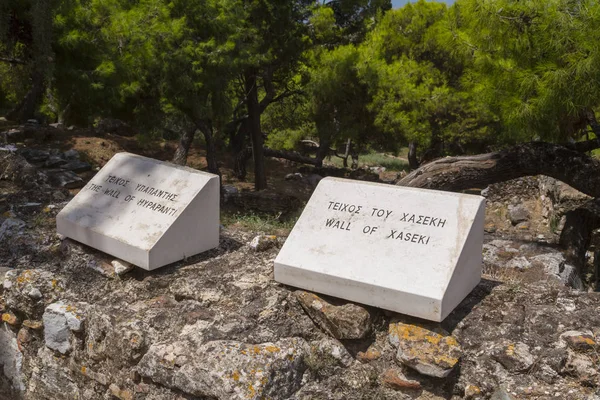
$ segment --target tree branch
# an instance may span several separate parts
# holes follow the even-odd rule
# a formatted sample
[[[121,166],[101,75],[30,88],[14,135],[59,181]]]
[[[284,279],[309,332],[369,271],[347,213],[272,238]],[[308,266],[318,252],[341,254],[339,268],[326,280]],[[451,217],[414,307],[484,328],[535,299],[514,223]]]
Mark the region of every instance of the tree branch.
[[[18,59],[12,58],[0,57],[0,62],[2,62],[14,64],[26,65],[27,64],[25,61]]]
[[[566,146],[540,142],[532,142],[519,145],[497,152],[473,156],[455,157],[448,157],[436,160],[422,166],[399,181],[396,185],[454,191],[458,191],[472,188],[483,187],[491,184],[531,175],[546,175],[566,183],[578,190],[593,197],[600,197],[600,161],[593,158],[578,150],[583,146]],[[599,140],[585,142],[588,150],[600,147]]]

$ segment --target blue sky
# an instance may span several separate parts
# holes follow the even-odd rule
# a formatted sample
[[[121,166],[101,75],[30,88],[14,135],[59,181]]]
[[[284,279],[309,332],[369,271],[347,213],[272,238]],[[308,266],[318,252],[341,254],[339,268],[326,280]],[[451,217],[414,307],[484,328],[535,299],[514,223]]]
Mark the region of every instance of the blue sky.
[[[402,6],[409,2],[411,0],[392,0],[392,6],[395,8]],[[447,4],[451,4],[454,3],[454,0],[441,0]],[[414,1],[415,0],[411,1],[414,2]]]

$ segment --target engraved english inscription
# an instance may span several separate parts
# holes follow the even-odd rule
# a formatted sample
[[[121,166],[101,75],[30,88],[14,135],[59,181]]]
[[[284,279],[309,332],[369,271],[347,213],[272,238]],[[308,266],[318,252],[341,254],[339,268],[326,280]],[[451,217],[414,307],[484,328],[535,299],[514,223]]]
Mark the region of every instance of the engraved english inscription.
[[[336,215],[326,217],[324,224],[326,228],[344,231],[351,231],[355,229],[363,234],[377,237],[383,240],[390,239],[417,245],[430,245],[431,236],[410,231],[411,226],[420,225],[443,229],[447,224],[448,220],[444,217],[423,214],[401,210],[392,210],[381,207],[373,207],[341,201],[335,201],[329,200],[326,208],[328,212]],[[359,215],[367,218],[367,223],[359,224],[352,222],[352,217]]]

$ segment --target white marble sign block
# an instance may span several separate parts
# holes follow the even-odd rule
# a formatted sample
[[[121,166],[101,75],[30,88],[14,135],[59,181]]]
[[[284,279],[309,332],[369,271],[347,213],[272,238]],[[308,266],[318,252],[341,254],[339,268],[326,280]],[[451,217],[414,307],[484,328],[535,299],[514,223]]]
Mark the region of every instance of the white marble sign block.
[[[336,178],[326,178],[321,181],[275,260],[275,281],[301,288],[434,321],[442,321],[471,291],[480,282],[481,272],[485,199],[478,196],[355,181]]]
[[[67,205],[57,216],[57,232],[68,237],[148,270],[152,270],[168,264],[205,251],[217,247],[219,242],[219,176],[128,153],[117,153]]]

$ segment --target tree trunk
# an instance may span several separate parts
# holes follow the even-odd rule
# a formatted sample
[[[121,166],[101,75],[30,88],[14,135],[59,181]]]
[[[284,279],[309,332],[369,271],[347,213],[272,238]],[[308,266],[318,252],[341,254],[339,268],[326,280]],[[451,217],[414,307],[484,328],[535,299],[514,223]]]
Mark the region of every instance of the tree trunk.
[[[32,75],[32,86],[31,88],[22,100],[17,106],[7,113],[6,118],[13,121],[24,122],[35,117],[35,113],[43,98],[44,88],[44,76],[42,72],[38,71],[34,71]]]
[[[12,110],[6,115],[6,119],[24,122],[29,119],[35,118],[35,113],[42,102],[46,84],[49,80],[52,69],[51,66],[52,54],[53,10],[53,2],[49,0],[40,0],[32,2],[31,10],[32,22],[32,32],[33,54],[31,76],[32,86],[21,102]]]
[[[357,146],[354,146],[351,152],[351,156],[352,160],[351,169],[355,170],[356,169],[358,168],[359,156],[357,148]]]
[[[203,134],[205,139],[206,149],[206,154],[207,168],[208,172],[221,176],[217,161],[216,148],[212,130],[212,126],[204,121],[199,121],[195,124]]]
[[[252,143],[254,161],[255,187],[256,191],[267,189],[267,182],[265,168],[265,163],[263,151],[263,140],[260,122],[260,116],[261,112],[258,97],[258,92],[256,76],[257,70],[250,68],[245,71],[245,88],[247,97],[248,121],[248,126]]]
[[[350,153],[351,145],[351,139],[348,139],[345,147],[345,151],[343,159],[343,167],[346,168],[348,167],[348,158]]]
[[[600,147],[598,139],[566,146],[540,142],[534,142],[518,145],[498,152],[472,156],[442,158],[422,166],[399,181],[396,185],[453,191],[457,191],[479,187],[484,187],[490,184],[509,180],[525,176],[543,174],[564,182],[578,190],[593,197],[600,197],[600,161],[578,151],[582,149],[588,150]]]
[[[233,171],[236,178],[242,181],[245,180],[247,173],[246,165],[252,154],[246,146],[246,138],[248,134],[247,123],[247,119],[244,119],[239,126],[230,137],[230,145],[232,153],[234,157],[234,164]]]
[[[179,145],[175,152],[172,162],[176,164],[185,166],[187,163],[187,159],[189,151],[195,135],[196,127],[190,128],[183,133],[180,139]]]
[[[417,156],[417,143],[415,142],[409,142],[408,160],[410,169],[413,170],[417,169],[419,166],[419,164]]]
[[[319,146],[316,153],[316,162],[317,162],[316,166],[321,168],[323,164],[323,160],[329,155],[330,149],[330,142],[327,140],[321,139],[323,140],[320,140]]]
[[[431,138],[429,147],[423,152],[421,159],[421,163],[425,163],[441,157],[443,149],[443,142],[439,132],[439,128],[435,122],[430,123],[432,127]]]
[[[560,237],[560,244],[567,250],[566,255],[569,260],[578,268],[578,274],[582,277],[583,269],[586,263],[586,253],[589,246],[592,232],[596,229],[600,227],[600,200],[596,199],[589,201],[581,207],[566,213],[566,221]]]
[[[319,162],[316,158],[307,157],[295,152],[269,149],[265,147],[264,152],[265,156],[277,158],[281,158],[289,160],[295,162],[304,164],[308,164],[318,166]]]
[[[249,160],[252,156],[252,152],[251,149],[245,148],[234,155],[234,176],[241,181],[245,180],[247,174],[247,170],[246,166]]]

